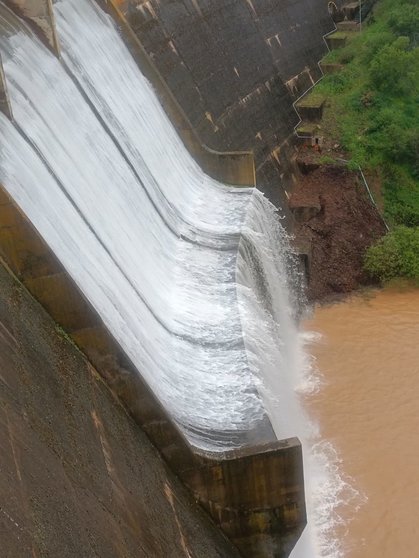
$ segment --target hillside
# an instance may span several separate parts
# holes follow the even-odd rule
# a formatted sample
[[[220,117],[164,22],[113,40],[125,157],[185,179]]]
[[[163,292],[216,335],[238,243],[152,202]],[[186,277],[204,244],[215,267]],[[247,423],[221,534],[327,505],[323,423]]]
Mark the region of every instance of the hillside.
[[[381,0],[376,4],[372,13],[363,24],[361,32],[346,34],[347,40],[345,46],[331,51],[323,63],[335,64],[339,71],[326,76],[315,88],[312,95],[323,96],[327,100],[321,125],[322,133],[332,143],[337,143],[350,161],[349,167],[355,169],[360,165],[374,183],[379,183],[378,198],[381,202],[383,213],[392,231],[367,252],[365,266],[370,275],[381,280],[386,280],[399,276],[415,279],[419,278],[419,133],[418,129],[419,67],[418,31],[419,27],[419,6],[411,0],[403,0],[397,3],[390,0]]]

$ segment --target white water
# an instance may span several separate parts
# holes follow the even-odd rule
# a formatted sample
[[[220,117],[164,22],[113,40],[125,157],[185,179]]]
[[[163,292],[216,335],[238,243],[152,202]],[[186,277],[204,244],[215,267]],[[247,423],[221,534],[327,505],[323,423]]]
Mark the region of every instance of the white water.
[[[0,179],[91,302],[124,350],[192,444],[204,449],[222,450],[246,443],[249,431],[256,431],[261,442],[267,433],[262,427],[266,411],[278,438],[298,436],[307,448],[315,437],[315,429],[299,407],[295,389],[304,384],[305,362],[304,338],[298,335],[293,319],[289,243],[272,205],[256,190],[227,187],[205,176],[186,151],[144,77],[140,73],[108,17],[89,0],[65,0],[54,5],[65,67],[30,36],[21,33],[0,42],[17,129],[0,114]],[[308,558],[337,555],[328,552],[324,536],[334,506],[327,506],[341,480],[335,471],[325,472],[323,465],[331,465],[323,448],[305,454],[306,487],[310,526],[293,556]]]
[[[278,438],[295,436],[295,427],[288,417],[295,413],[292,380],[292,336],[297,334],[293,327],[287,287],[288,241],[271,204],[257,191],[227,187],[205,176],[186,151],[150,87],[131,58],[110,20],[92,3],[82,0],[70,0],[54,5],[64,61],[77,80],[78,87],[61,64],[35,40],[21,33],[1,42],[5,68],[15,119],[24,136],[5,119],[1,119],[2,147],[1,180],[65,266],[163,404],[193,444],[206,449],[224,449],[245,443],[247,433],[264,425],[265,407],[276,411],[270,415]],[[262,272],[266,290],[258,292]],[[101,117],[95,115],[86,97]]]
[[[306,502],[308,522],[307,526],[291,554],[291,558],[344,558],[346,554],[343,546],[343,542],[337,535],[337,527],[345,528],[359,509],[365,502],[365,496],[354,487],[354,481],[345,474],[340,457],[331,442],[322,438],[319,427],[313,418],[306,415],[302,408],[300,412],[306,428],[299,430],[304,449],[304,469]],[[323,380],[314,358],[309,355],[306,346],[322,342],[320,334],[310,331],[299,333],[300,352],[300,381],[297,390],[303,398],[312,396],[320,391],[323,385]]]

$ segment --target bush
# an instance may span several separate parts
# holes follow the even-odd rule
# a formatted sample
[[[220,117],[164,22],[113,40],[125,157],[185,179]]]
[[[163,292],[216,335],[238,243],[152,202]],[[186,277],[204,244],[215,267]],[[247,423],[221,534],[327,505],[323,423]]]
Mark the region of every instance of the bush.
[[[406,168],[387,164],[384,169],[386,178],[384,184],[384,192],[386,203],[386,214],[390,221],[396,225],[401,224],[410,227],[419,227],[419,185]]]
[[[416,55],[415,51],[408,51],[409,41],[408,37],[399,37],[396,41],[381,48],[374,57],[369,65],[371,83],[379,90],[391,95],[398,95],[408,91],[415,87],[414,70],[416,59]]]
[[[374,57],[382,48],[391,43],[395,40],[395,36],[389,31],[383,30],[385,31],[379,30],[381,31],[372,32],[364,37],[363,43],[361,49],[360,57],[363,64],[369,64]]]
[[[405,163],[414,167],[417,158],[418,136],[418,131],[414,128],[408,128],[412,126],[413,120],[401,110],[398,110],[394,107],[385,107],[374,111],[371,117],[370,124],[366,131],[368,138],[368,143],[373,146],[376,151],[380,151],[384,157],[386,159],[397,164],[403,164]]]
[[[411,279],[419,279],[419,228],[410,228],[403,226],[399,226],[380,240],[377,244],[369,248],[366,254],[364,262],[364,268],[372,277],[384,282],[396,277],[405,277]]]
[[[329,54],[335,61],[345,62],[343,70],[333,75],[327,75],[317,87],[329,99],[324,119],[324,130],[337,139],[351,160],[349,167],[356,171],[358,163],[364,170],[375,170],[383,181],[383,196],[385,214],[391,226],[419,229],[419,131],[417,125],[418,120],[419,76],[419,49],[416,42],[419,37],[419,0],[379,0],[374,7],[374,17],[369,19],[370,25],[364,25],[362,33],[354,33],[346,46]],[[414,266],[407,266],[407,261],[412,261],[413,256],[407,257],[407,247],[401,249],[402,231],[393,236],[389,235],[384,242],[370,251],[367,260],[372,275],[383,280],[400,274],[411,277]],[[408,238],[415,233],[407,232]]]
[[[389,21],[389,25],[392,30],[399,35],[407,36],[414,40],[415,34],[419,32],[419,7],[412,4],[404,4],[406,5],[399,6],[390,13]]]

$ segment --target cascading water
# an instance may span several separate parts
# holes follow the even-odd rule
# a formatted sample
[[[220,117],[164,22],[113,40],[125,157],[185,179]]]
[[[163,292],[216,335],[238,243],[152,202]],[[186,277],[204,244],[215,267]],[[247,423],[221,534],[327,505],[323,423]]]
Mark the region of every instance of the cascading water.
[[[206,176],[187,152],[145,78],[141,74],[108,17],[90,0],[60,0],[54,7],[63,60],[58,62],[28,31],[0,35],[0,47],[15,119],[15,126],[0,114],[0,179],[68,271],[191,444],[204,449],[219,451],[274,437],[282,438],[299,436],[303,443],[312,432],[296,398],[296,389],[302,379],[304,352],[293,318],[292,283],[297,280],[288,239],[271,204],[255,189],[227,187]],[[311,536],[298,556],[309,558],[319,555]]]
[[[70,0],[54,5],[65,67],[33,38],[21,33],[0,41],[17,129],[2,119],[2,181],[57,255],[160,400],[195,446],[213,450],[243,445],[253,431],[262,440],[272,436],[264,407],[277,406],[279,419],[271,420],[278,438],[290,437],[296,433],[288,414],[292,405],[289,355],[286,340],[293,328],[287,289],[287,275],[290,259],[289,245],[272,206],[258,191],[223,186],[204,175],[185,149],[151,89],[133,61],[109,18],[93,2]],[[267,280],[264,292],[257,292],[258,279],[253,268]],[[270,385],[276,377],[283,378],[282,389],[273,391]]]

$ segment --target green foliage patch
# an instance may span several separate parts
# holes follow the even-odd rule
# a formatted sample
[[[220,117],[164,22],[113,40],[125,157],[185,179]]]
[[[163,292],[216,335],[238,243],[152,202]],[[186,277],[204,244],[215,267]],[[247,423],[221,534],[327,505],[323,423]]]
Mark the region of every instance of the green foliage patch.
[[[372,14],[364,24],[362,33],[354,33],[346,46],[331,52],[324,60],[345,65],[341,72],[325,76],[316,88],[316,93],[328,97],[328,108],[334,116],[331,120],[337,128],[331,132],[339,138],[344,148],[350,154],[354,168],[357,164],[366,169],[379,171],[383,179],[384,210],[387,219],[394,230],[368,251],[365,263],[366,268],[376,279],[387,280],[395,276],[419,277],[419,63],[419,6],[416,0],[378,0]]]
[[[404,277],[412,279],[419,279],[419,228],[409,228],[405,226],[399,226],[380,240],[377,244],[369,249],[365,258],[365,269],[369,272],[371,276],[381,281],[388,281],[396,277]]]

